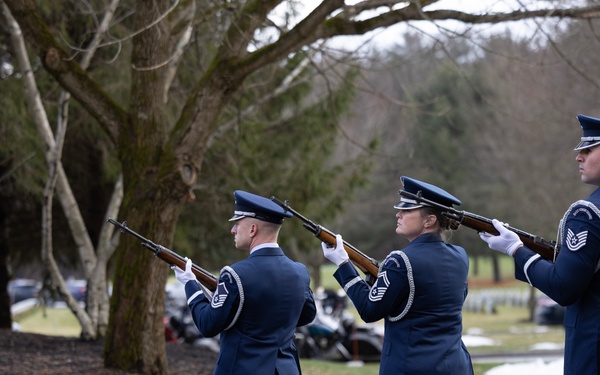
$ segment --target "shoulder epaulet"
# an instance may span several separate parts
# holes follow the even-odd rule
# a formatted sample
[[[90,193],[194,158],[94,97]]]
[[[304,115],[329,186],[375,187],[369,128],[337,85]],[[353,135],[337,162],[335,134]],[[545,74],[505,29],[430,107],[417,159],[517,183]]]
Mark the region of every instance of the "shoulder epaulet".
[[[238,289],[239,299],[239,304],[235,315],[232,321],[225,329],[226,330],[230,329],[237,321],[241,313],[245,300],[244,289],[240,278],[237,272],[233,268],[229,266],[225,266],[221,271],[221,278],[225,281],[236,284]]]
[[[565,213],[559,223],[559,227],[557,237],[557,243],[562,243],[564,238],[566,238],[569,250],[575,251],[582,246],[585,245],[585,241],[579,238],[579,236],[583,236],[584,233],[587,234],[587,231],[577,234],[572,232],[571,229],[566,227],[567,218],[583,215],[589,220],[598,219],[600,218],[600,210],[593,202],[586,200],[579,200],[574,202]],[[596,266],[596,273],[600,268],[600,260]]]
[[[412,266],[408,257],[403,251],[392,251],[386,259],[393,259],[395,263],[399,261],[395,257],[391,258],[389,256],[395,255],[401,258],[405,264],[409,288],[409,294],[406,305],[402,312],[398,315],[393,317],[389,316],[389,320],[393,322],[397,321],[403,318],[407,314],[411,307],[414,300],[415,294],[415,286],[413,274]]]

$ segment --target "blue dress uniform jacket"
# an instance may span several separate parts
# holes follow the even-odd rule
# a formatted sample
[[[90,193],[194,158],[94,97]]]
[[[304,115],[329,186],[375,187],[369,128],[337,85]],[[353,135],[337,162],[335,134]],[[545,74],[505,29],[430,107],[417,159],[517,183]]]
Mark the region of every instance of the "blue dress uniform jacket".
[[[565,330],[564,375],[600,374],[600,275],[598,271],[600,262],[600,189],[596,189],[587,199],[575,202],[566,212],[559,227],[559,237],[561,244],[561,250],[554,263],[543,259],[527,247],[523,247],[515,252],[515,277],[532,285],[540,290],[561,305],[567,306],[564,320]]]
[[[467,282],[469,263],[467,255],[463,248],[444,243],[439,235],[423,234],[410,243],[404,250],[392,252],[381,264],[376,283],[370,288],[350,263],[342,264],[334,275],[338,281],[344,288],[364,321],[369,322],[385,319],[385,334],[380,366],[380,374],[385,375],[422,374],[464,375],[473,374],[470,356],[462,341],[462,307],[467,294]]]
[[[204,336],[211,337],[220,334],[220,354],[213,374],[264,374],[297,375],[301,373],[296,348],[293,340],[296,327],[308,324],[314,319],[316,312],[315,302],[310,287],[310,278],[305,266],[286,257],[281,249],[271,247],[258,249],[250,254],[248,258],[222,269],[218,282],[218,286],[211,301],[206,297],[196,282],[188,282],[185,287],[189,307],[197,327]]]

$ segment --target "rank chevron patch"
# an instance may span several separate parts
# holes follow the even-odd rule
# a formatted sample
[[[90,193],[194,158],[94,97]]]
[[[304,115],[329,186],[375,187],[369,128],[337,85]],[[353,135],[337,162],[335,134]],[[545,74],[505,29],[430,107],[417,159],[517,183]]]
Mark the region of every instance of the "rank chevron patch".
[[[568,249],[572,251],[576,251],[580,249],[586,245],[588,231],[584,231],[576,234],[570,229],[567,229],[567,234],[566,241]]]
[[[218,308],[222,307],[229,294],[228,290],[223,282],[222,282],[218,284],[217,289],[213,297],[211,302],[211,306],[214,308]]]
[[[376,302],[382,299],[390,284],[389,280],[387,276],[387,271],[379,272],[378,278],[375,284],[371,289],[369,296],[369,301]]]

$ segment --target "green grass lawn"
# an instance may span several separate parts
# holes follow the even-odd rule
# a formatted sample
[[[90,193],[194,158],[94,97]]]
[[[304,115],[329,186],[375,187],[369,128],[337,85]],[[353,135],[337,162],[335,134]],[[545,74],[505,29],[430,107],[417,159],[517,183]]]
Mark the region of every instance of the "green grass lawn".
[[[554,326],[540,326],[528,320],[529,314],[527,309],[521,307],[499,306],[496,314],[490,314],[474,313],[464,312],[463,317],[464,332],[468,333],[474,329],[481,331],[480,335],[493,340],[497,345],[470,348],[470,353],[509,352],[525,352],[530,351],[532,346],[539,343],[549,343],[564,344],[564,328],[562,325]]]
[[[54,336],[78,337],[81,332],[80,326],[74,314],[67,308],[45,308],[42,306],[38,306],[28,312],[14,319],[20,326],[22,332],[35,333]]]
[[[367,363],[357,367],[352,367],[345,363],[313,360],[301,360],[301,366],[303,375],[359,375],[379,375],[379,363]]]
[[[379,375],[379,365],[369,363],[359,367],[350,367],[343,363],[336,363],[320,361],[306,360],[301,360],[301,367],[304,375],[353,375],[357,374],[364,375]],[[484,364],[473,364],[474,371],[474,375],[484,375],[486,371],[501,364],[491,364],[488,363]]]
[[[302,373],[305,375],[371,375],[379,375],[379,364],[365,364],[360,367],[350,367],[344,363],[337,363],[309,360],[301,360]],[[498,365],[499,364],[474,364],[474,375],[484,375],[486,371]]]
[[[493,258],[489,256],[485,257],[480,256],[476,259],[470,257],[469,277],[470,281],[480,281],[490,283],[493,279]],[[512,282],[524,285],[523,283],[514,279],[514,265],[513,258],[502,254],[498,254],[497,258],[499,266],[501,280],[504,282]]]

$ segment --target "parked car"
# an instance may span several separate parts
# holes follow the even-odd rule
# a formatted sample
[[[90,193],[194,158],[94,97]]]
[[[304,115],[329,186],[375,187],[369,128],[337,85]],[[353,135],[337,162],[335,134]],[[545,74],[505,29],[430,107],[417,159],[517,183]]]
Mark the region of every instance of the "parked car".
[[[563,323],[565,308],[550,298],[544,295],[538,298],[534,311],[534,322],[539,325],[562,325]]]
[[[39,294],[41,287],[41,283],[35,280],[31,279],[15,279],[9,281],[8,287],[8,291],[11,305],[24,300],[31,298],[37,298]]]
[[[86,298],[86,290],[87,284],[86,280],[69,278],[66,282],[67,287],[72,295],[76,301],[81,302],[85,302]]]
[[[72,277],[68,277],[65,281],[66,286],[69,291],[75,300],[80,304],[85,304],[86,300],[87,286],[87,281],[83,279],[76,279]],[[43,294],[44,296],[45,303],[49,305],[64,304],[64,300],[62,298],[59,294],[57,290],[53,290],[50,288],[45,289]]]

